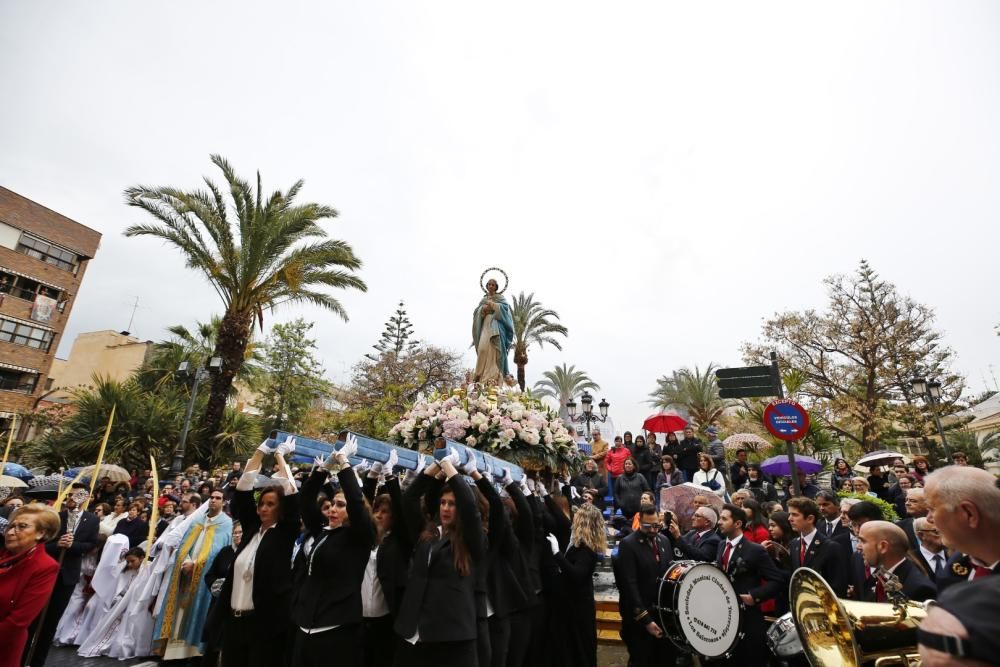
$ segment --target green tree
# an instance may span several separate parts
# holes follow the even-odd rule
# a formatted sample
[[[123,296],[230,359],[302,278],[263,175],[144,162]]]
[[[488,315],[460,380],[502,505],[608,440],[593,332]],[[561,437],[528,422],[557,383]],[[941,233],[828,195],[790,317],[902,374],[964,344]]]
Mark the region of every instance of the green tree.
[[[96,460],[112,406],[116,406],[116,414],[104,459],[127,468],[147,467],[151,453],[160,465],[168,465],[179,437],[189,396],[188,387],[182,384],[166,385],[158,391],[148,391],[133,377],[124,382],[94,375],[91,386],[79,388],[72,393],[75,411],[39,439],[24,446],[24,458],[32,465],[62,466],[67,467],[93,464]],[[186,453],[188,460],[214,464],[245,458],[260,440],[260,428],[256,421],[227,408],[224,413],[219,434],[211,440],[211,447],[201,447],[195,432]]]
[[[807,311],[779,313],[764,323],[761,343],[743,345],[747,363],[764,363],[772,349],[776,350],[782,367],[799,372],[805,377],[799,392],[813,414],[823,417],[829,425],[856,424],[856,429],[836,428],[869,452],[878,448],[883,437],[894,435],[897,423],[914,436],[933,433],[933,422],[922,397],[914,396],[910,382],[916,376],[936,378],[942,383],[941,415],[954,413],[965,381],[949,369],[954,357],[952,350],[942,344],[941,334],[933,328],[934,310],[902,295],[862,260],[854,275],[827,277],[828,303],[826,312]]]
[[[265,419],[266,430],[277,429],[298,433],[306,413],[316,398],[329,390],[329,384],[323,377],[324,372],[322,366],[315,357],[316,343],[307,336],[313,325],[300,317],[287,324],[276,324],[263,348],[262,378],[256,388],[259,395],[255,405]]]
[[[183,325],[175,325],[167,328],[171,338],[154,343],[139,372],[141,383],[152,390],[176,379],[176,370],[182,361],[187,361],[191,368],[204,368],[214,352],[222,319],[214,315],[209,322],[196,322],[192,330]],[[262,358],[259,344],[252,339],[248,343],[244,355],[244,361],[234,380],[248,387],[260,379]]]
[[[733,402],[719,398],[714,364],[709,364],[704,371],[695,365],[694,370],[684,367],[658,379],[656,388],[650,395],[649,404],[662,409],[676,409],[686,412],[694,422],[700,426],[707,426],[720,419]]]
[[[568,328],[558,323],[559,315],[554,311],[543,307],[540,302],[534,301],[534,295],[522,292],[513,298],[512,315],[514,329],[513,360],[517,367],[517,380],[523,392],[525,388],[525,367],[528,362],[528,350],[531,344],[535,343],[542,348],[546,342],[561,351],[561,344],[556,340],[555,335],[568,336]]]
[[[586,390],[599,390],[600,386],[595,382],[582,370],[576,370],[574,365],[567,366],[565,363],[551,370],[543,372],[543,379],[536,382],[532,391],[537,398],[548,397],[555,399],[559,405],[559,414],[564,420],[568,418],[568,412],[565,406],[570,399]]]
[[[372,346],[379,354],[369,354],[365,355],[369,360],[376,361],[383,355],[391,353],[400,356],[413,351],[419,346],[419,341],[410,339],[412,335],[412,326],[404,306],[404,302],[400,301],[399,305],[393,316],[387,321],[379,342]]]
[[[362,265],[347,242],[329,238],[318,222],[334,218],[338,213],[331,207],[315,203],[295,204],[304,182],[298,181],[285,192],[275,191],[266,200],[258,171],[256,188],[237,176],[225,158],[214,154],[210,159],[223,173],[233,205],[228,203],[219,186],[205,177],[206,190],[183,191],[172,187],[133,186],[125,190],[126,203],[147,212],[157,223],[132,225],[124,232],[127,237],[148,236],[160,239],[180,251],[189,267],[202,273],[221,298],[224,308],[213,355],[223,359],[223,369],[213,377],[209,399],[201,422],[204,439],[219,434],[231,385],[242,367],[255,320],[262,329],[265,311],[282,304],[308,303],[332,311],[346,321],[348,316],[340,302],[322,288],[367,290],[365,283],[355,273]]]

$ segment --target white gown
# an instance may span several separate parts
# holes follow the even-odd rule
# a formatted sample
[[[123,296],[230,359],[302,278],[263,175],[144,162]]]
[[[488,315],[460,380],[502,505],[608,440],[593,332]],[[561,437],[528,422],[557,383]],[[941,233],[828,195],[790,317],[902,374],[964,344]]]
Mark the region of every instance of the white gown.
[[[150,615],[149,606],[157,599],[165,578],[172,570],[178,544],[192,522],[207,513],[208,500],[193,513],[166,531],[152,546],[153,561],[144,563],[126,592],[114,605],[78,650],[78,655],[85,657],[105,656],[122,659],[151,656],[152,635],[157,611]]]
[[[89,602],[93,596],[92,591],[88,591],[97,565],[99,549],[95,548],[86,554],[81,561],[81,577],[73,592],[69,602],[58,624],[54,641],[58,645],[75,645],[79,643],[80,629],[84,614]]]

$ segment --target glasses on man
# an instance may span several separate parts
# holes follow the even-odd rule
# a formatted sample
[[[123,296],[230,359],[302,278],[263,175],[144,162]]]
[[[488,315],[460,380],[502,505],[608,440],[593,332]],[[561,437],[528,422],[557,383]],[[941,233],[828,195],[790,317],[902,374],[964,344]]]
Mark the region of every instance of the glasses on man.
[[[918,529],[915,533],[921,534],[940,535],[940,532],[936,529],[921,529],[923,530]]]

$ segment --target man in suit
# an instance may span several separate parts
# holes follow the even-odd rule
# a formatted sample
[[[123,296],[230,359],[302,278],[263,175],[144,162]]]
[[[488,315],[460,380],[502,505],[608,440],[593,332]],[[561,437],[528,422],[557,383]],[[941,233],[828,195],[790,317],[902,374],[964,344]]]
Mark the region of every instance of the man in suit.
[[[977,468],[956,465],[943,468],[929,475],[925,480],[925,495],[929,510],[927,518],[937,529],[945,546],[954,552],[946,567],[945,576],[938,581],[939,591],[958,581],[985,577],[1000,571],[1000,491],[992,474]]]
[[[831,539],[838,535],[850,532],[841,520],[840,499],[834,492],[827,490],[823,490],[816,494],[815,501],[820,513],[820,519],[817,525],[817,529],[821,535]]]
[[[790,545],[792,573],[801,567],[808,567],[819,573],[827,582],[838,597],[845,597],[847,586],[845,573],[847,561],[841,547],[831,540],[820,535],[815,525],[820,515],[816,503],[809,498],[797,497],[788,501],[789,521],[792,529],[800,535],[793,539]]]
[[[906,491],[906,497],[904,503],[906,509],[907,517],[899,520],[896,525],[903,529],[906,533],[911,545],[911,549],[916,550],[920,547],[920,541],[914,530],[914,522],[916,518],[922,517],[926,517],[928,511],[925,494],[925,489],[921,488],[911,488]]]
[[[99,520],[96,515],[81,508],[89,496],[88,486],[75,482],[66,496],[60,516],[61,523],[59,537],[46,544],[46,550],[52,558],[60,562],[60,569],[44,619],[35,619],[28,637],[38,631],[39,635],[31,666],[40,667],[44,665],[60,619],[80,578],[82,558],[98,544]],[[24,660],[30,648],[30,643],[25,649]]]
[[[949,555],[941,540],[939,530],[924,517],[917,517],[913,522],[913,526],[919,545],[913,553],[921,562],[932,581],[937,582],[938,578],[945,576],[946,566]]]
[[[692,519],[692,529],[682,536],[676,520],[672,520],[669,530],[677,550],[682,558],[714,563],[721,537],[715,530],[718,520],[718,515],[715,510],[707,506],[701,506],[695,512]]]
[[[833,541],[839,545],[845,553],[848,565],[847,574],[847,582],[848,586],[846,594],[848,598],[858,600],[867,586],[873,586],[872,569],[866,565],[860,551],[859,531],[863,525],[871,521],[881,521],[885,519],[879,506],[869,501],[859,501],[851,505],[848,509],[847,514],[850,525],[848,532],[833,537]]]
[[[786,575],[780,571],[763,547],[744,538],[743,530],[748,517],[743,509],[726,503],[720,513],[719,530],[724,539],[719,546],[715,564],[728,575],[744,607],[743,624],[744,637],[737,646],[732,657],[726,664],[739,665],[760,665],[767,663],[768,653],[765,645],[766,625],[763,613],[759,610],[759,604],[780,594],[787,580]]]
[[[881,567],[898,578],[902,587],[901,591],[908,599],[923,602],[936,596],[936,588],[927,576],[906,557],[909,550],[909,542],[904,530],[887,521],[868,521],[861,527],[858,534],[859,546],[866,566],[874,570]],[[890,602],[891,598],[887,593],[881,580],[875,575],[861,592],[859,598],[866,602]]]
[[[645,504],[640,507],[640,529],[630,534],[620,543],[614,565],[615,580],[619,591],[619,604],[622,620],[621,636],[628,648],[631,666],[636,667],[656,667],[675,663],[676,651],[673,645],[664,635],[657,610],[660,580],[671,564],[673,557],[670,540],[659,532],[660,522],[654,506]]]

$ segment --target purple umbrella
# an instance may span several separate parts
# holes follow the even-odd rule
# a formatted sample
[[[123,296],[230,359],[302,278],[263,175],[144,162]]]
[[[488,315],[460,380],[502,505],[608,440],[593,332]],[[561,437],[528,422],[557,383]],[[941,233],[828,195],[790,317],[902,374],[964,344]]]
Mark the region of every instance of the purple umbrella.
[[[780,476],[791,476],[791,470],[788,459],[788,456],[783,454],[766,459],[761,464],[761,470],[769,475]],[[797,468],[802,472],[806,474],[810,474],[820,472],[823,468],[823,464],[819,461],[810,457],[796,454],[795,459]]]

